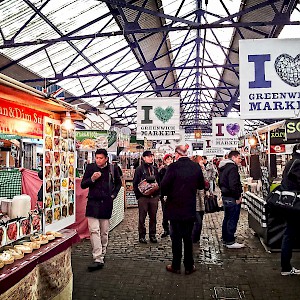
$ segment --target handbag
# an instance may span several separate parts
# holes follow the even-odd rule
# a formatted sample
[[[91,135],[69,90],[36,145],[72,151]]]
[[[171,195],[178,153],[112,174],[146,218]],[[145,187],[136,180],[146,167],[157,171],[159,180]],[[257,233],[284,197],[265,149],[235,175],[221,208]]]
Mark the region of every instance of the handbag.
[[[220,209],[218,205],[217,196],[212,194],[210,195],[205,195],[204,200],[205,209],[205,213],[212,213],[220,211]]]
[[[154,182],[150,182],[152,183],[147,182],[147,179],[143,179],[138,185],[138,188],[141,193],[146,196],[152,195],[154,193],[159,189],[158,182],[157,184],[156,179]]]
[[[151,182],[149,179],[144,179],[138,184],[138,188],[141,193],[146,196],[148,196],[154,194],[158,189],[159,191],[159,186],[154,176],[152,175],[151,168],[149,168],[149,173],[151,178]],[[145,169],[143,172],[145,176],[146,174]]]
[[[266,201],[268,206],[272,208],[278,209],[282,209],[288,211],[299,212],[300,214],[300,196],[297,192],[287,191],[281,191],[281,190],[277,188],[277,189],[272,191],[267,197]]]

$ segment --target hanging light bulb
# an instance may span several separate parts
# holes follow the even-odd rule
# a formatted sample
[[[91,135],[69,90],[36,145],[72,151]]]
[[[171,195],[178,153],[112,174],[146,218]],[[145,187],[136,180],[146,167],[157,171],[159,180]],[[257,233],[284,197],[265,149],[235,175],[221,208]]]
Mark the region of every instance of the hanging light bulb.
[[[99,105],[97,107],[100,113],[104,113],[105,109],[106,109],[105,102],[102,100],[100,100]]]
[[[75,127],[74,126],[74,125],[71,118],[69,110],[68,112],[67,110],[66,115],[62,124],[62,126],[66,128],[68,130],[69,130]]]
[[[257,141],[258,142],[256,137],[254,136],[253,136],[249,138],[248,141],[251,147],[253,147],[257,145]]]

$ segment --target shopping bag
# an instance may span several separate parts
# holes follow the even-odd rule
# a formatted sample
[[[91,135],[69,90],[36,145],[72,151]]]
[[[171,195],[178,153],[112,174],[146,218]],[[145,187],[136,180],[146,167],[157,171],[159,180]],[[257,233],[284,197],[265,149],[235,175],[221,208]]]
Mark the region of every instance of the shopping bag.
[[[220,209],[218,205],[217,196],[218,195],[209,194],[211,195],[205,195],[204,201],[205,207],[205,213],[212,213],[220,211]]]

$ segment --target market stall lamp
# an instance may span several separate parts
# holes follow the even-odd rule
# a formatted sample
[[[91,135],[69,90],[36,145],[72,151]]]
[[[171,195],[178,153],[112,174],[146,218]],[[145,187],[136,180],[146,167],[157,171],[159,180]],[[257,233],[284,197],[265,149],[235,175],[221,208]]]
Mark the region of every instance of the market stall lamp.
[[[66,115],[62,124],[62,126],[66,128],[68,130],[72,129],[73,127],[74,129],[74,122],[73,124],[70,114],[69,110],[68,112],[67,110]]]
[[[256,137],[252,136],[253,137],[250,137],[248,141],[251,147],[255,147],[256,146],[258,141]]]

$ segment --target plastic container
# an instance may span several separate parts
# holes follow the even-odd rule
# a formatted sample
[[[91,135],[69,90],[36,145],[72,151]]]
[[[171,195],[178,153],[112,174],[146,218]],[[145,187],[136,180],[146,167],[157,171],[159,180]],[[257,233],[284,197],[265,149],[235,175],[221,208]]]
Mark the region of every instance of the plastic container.
[[[31,198],[29,195],[23,194],[22,195],[14,196],[14,198],[12,200],[11,216],[9,216],[13,219],[17,217],[27,217],[31,209]]]

